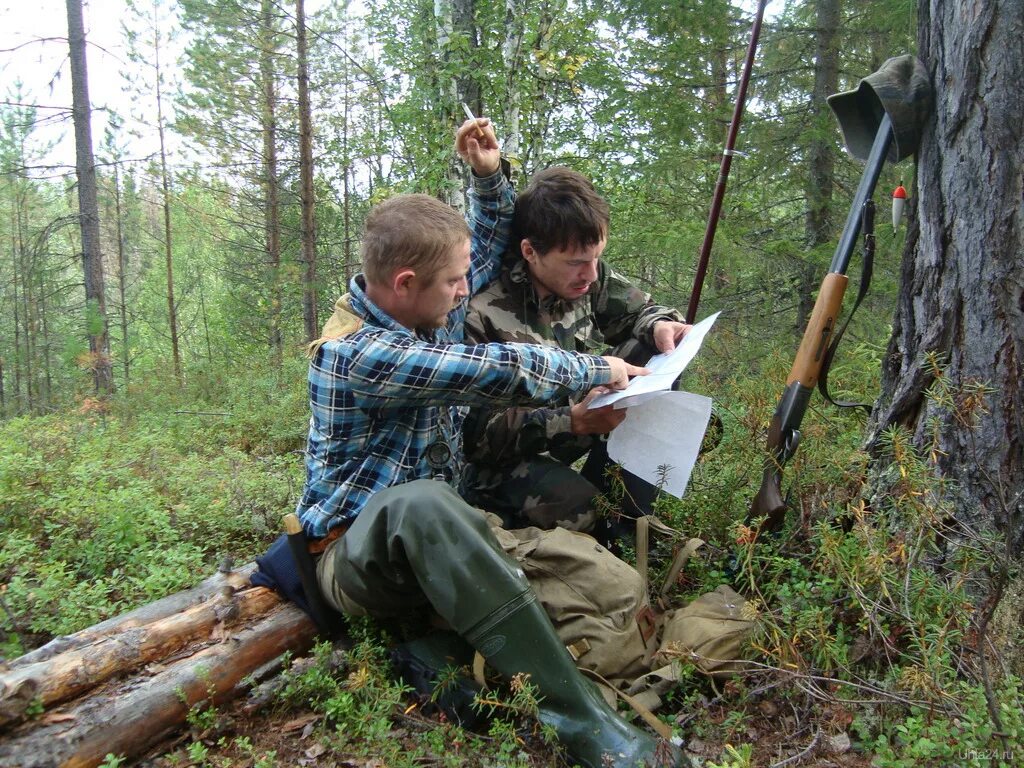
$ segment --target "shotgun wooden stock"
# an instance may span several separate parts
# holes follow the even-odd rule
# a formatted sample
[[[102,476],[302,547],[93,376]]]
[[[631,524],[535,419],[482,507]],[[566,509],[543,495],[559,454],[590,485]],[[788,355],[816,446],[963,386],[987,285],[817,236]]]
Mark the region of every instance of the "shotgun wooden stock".
[[[767,435],[768,457],[765,464],[761,486],[753,501],[747,517],[748,524],[756,518],[766,517],[764,527],[768,530],[776,530],[782,526],[786,506],[781,491],[781,469],[796,451],[800,440],[800,426],[811,395],[820,375],[826,351],[835,328],[849,279],[844,274],[828,273],[823,279],[816,302],[787,380],[787,385],[774,414]]]
[[[835,329],[849,279],[845,274],[829,273],[824,278],[787,381],[787,385],[797,382],[806,387],[812,389],[816,386],[824,360],[824,355]]]

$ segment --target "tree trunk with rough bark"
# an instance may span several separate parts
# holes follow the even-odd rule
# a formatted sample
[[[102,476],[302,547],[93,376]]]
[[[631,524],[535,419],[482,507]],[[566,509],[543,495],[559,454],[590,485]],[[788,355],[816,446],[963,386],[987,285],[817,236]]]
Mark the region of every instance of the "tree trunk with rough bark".
[[[184,383],[180,349],[177,310],[175,299],[173,265],[173,250],[170,197],[170,175],[167,158],[163,104],[163,73],[161,67],[161,35],[158,15],[154,10],[153,47],[155,83],[155,96],[160,157],[161,189],[164,227],[164,248],[167,294],[169,332],[171,341],[173,369],[177,384],[180,388]]]
[[[1011,552],[1019,554],[1024,544],[1024,403],[1022,388],[1024,357],[1024,182],[1024,98],[1019,84],[1024,80],[1024,7],[1019,0],[1002,0],[970,5],[933,0],[919,3],[919,55],[932,77],[936,107],[922,138],[911,209],[913,214],[901,268],[902,285],[892,335],[882,369],[882,394],[870,421],[868,447],[876,454],[882,451],[881,431],[892,424],[908,428],[921,448],[933,446],[938,472],[948,481],[957,516],[967,523],[996,527],[1006,535]],[[958,398],[950,405],[925,396],[939,375]]]
[[[116,223],[116,236],[118,255],[118,284],[119,304],[118,309],[121,332],[121,349],[123,377],[123,386],[127,387],[130,382],[130,355],[128,314],[126,301],[127,287],[127,256],[124,238],[121,202],[121,185],[119,163],[115,162],[113,166],[113,183]]]
[[[278,160],[278,123],[277,112],[278,100],[275,76],[276,32],[274,18],[275,8],[269,0],[261,0],[261,49],[259,53],[259,66],[263,99],[262,122],[263,155],[264,219],[267,285],[270,294],[268,343],[275,368],[280,370],[283,360],[283,336],[281,326],[282,298],[281,273],[281,235]]]
[[[90,362],[97,394],[106,395],[114,391],[109,351],[97,196],[96,175],[91,136],[91,109],[89,97],[85,33],[82,0],[66,0],[72,83],[73,117],[76,151],[76,170],[86,298],[86,322],[90,348]]]
[[[301,244],[303,268],[303,297],[302,302],[305,337],[307,341],[314,341],[320,334],[316,308],[317,299],[316,282],[316,235],[314,211],[314,173],[312,143],[312,122],[309,92],[309,75],[304,0],[296,0],[297,75],[298,95],[301,193]]]
[[[167,272],[167,325],[171,335],[171,356],[174,366],[174,379],[180,388],[184,383],[184,376],[181,370],[181,351],[178,339],[178,310],[174,300],[174,244],[171,238],[171,175],[167,165],[167,144],[164,134],[164,97],[163,92],[164,82],[163,73],[160,67],[160,24],[156,10],[153,15],[154,22],[153,47],[154,73],[156,77],[155,89],[157,97],[157,134],[160,139],[160,179],[161,201],[164,211],[164,265]]]
[[[816,16],[814,85],[810,101],[810,120],[814,130],[807,152],[808,171],[805,192],[806,205],[805,216],[805,245],[809,250],[831,241],[833,229],[830,214],[834,180],[835,152],[834,134],[825,127],[831,128],[833,120],[825,98],[838,90],[839,61],[838,34],[841,15],[841,0],[816,0]],[[805,328],[814,304],[813,290],[816,286],[817,266],[806,263],[800,273],[797,317],[795,327],[801,331]]]

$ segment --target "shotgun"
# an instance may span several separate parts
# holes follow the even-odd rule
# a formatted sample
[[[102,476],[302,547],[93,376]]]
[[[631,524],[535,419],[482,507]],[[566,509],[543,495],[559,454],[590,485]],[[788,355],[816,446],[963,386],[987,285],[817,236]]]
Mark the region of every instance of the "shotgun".
[[[800,426],[816,383],[830,401],[824,379],[835,344],[830,345],[847,285],[846,271],[862,226],[862,216],[871,217],[870,200],[886,158],[895,163],[914,154],[918,150],[933,102],[933,92],[928,71],[924,63],[910,53],[886,60],[878,71],[861,80],[856,89],[830,96],[827,100],[839,122],[846,147],[852,156],[866,164],[829,271],[825,277],[780,400],[768,431],[768,452],[761,486],[752,503],[747,519],[748,526],[756,519],[764,518],[763,528],[776,531],[783,523],[786,505],[781,492],[781,474],[783,466],[796,453],[800,440]],[[862,273],[861,299],[866,288],[873,240],[865,226],[865,268]]]
[[[795,454],[800,442],[800,427],[812,393],[819,379],[848,283],[847,270],[862,227],[864,213],[870,201],[893,139],[892,123],[888,114],[883,114],[876,133],[838,245],[828,272],[824,278],[783,392],[775,411],[767,433],[768,456],[765,463],[762,482],[747,516],[747,525],[758,518],[765,517],[761,530],[774,531],[782,527],[786,505],[781,492],[781,478],[783,466]]]

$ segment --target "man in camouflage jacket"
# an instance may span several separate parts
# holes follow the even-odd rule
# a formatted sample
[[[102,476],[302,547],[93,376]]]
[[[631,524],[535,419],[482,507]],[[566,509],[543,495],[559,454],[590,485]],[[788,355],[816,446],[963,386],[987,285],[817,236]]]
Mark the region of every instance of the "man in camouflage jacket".
[[[655,353],[670,351],[688,329],[678,311],[652,303],[651,298],[599,260],[607,241],[609,207],[583,175],[564,167],[553,167],[536,174],[516,203],[511,250],[506,254],[499,277],[471,301],[466,321],[466,337],[475,341],[528,342],[595,354],[611,349],[636,364],[643,364]],[[509,526],[567,527],[607,538],[607,520],[597,529],[596,497],[620,485],[609,482],[609,462],[603,437],[623,420],[626,412],[609,407],[587,410],[594,391],[579,401],[564,400],[542,408],[475,409],[466,420],[464,446],[471,465],[463,488],[469,502],[501,514]],[[623,470],[621,476],[624,493],[617,510],[627,518],[649,513],[657,492],[651,485]],[[569,465],[589,452],[588,458],[579,474]]]

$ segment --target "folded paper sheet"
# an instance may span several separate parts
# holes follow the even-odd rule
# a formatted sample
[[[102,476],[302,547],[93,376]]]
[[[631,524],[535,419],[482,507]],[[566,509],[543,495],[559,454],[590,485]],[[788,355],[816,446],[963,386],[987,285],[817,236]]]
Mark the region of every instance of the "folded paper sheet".
[[[693,327],[673,352],[652,357],[646,367],[652,372],[648,375],[634,378],[626,389],[595,398],[589,408],[613,404],[616,409],[628,408],[626,419],[609,434],[608,455],[627,470],[676,497],[682,498],[697,458],[704,434],[710,419],[712,402],[710,398],[692,393],[672,391],[670,387],[698,352],[705,337],[720,313],[715,313]]]
[[[625,389],[596,397],[589,405],[591,409],[608,405],[627,398],[646,393],[670,390],[673,383],[699,351],[704,338],[721,312],[718,312],[695,324],[672,352],[655,355],[645,366],[651,371],[648,375],[635,377]]]
[[[629,405],[626,419],[610,433],[608,441],[608,456],[634,474],[678,498],[682,498],[697,458],[700,446],[710,418],[712,400],[704,396],[685,392],[667,391],[639,399],[638,403]]]

